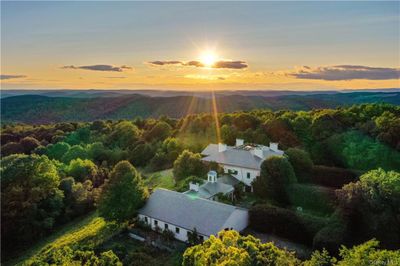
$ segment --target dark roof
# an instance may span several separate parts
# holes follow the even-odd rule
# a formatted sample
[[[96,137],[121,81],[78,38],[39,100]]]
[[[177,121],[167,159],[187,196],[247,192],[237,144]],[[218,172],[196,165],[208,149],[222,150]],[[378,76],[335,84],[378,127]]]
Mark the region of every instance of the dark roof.
[[[153,192],[143,208],[139,210],[139,214],[145,215],[153,218],[162,221],[190,230],[196,229],[200,234],[207,235],[217,234],[220,230],[224,229],[224,225],[230,218],[233,219],[239,215],[247,215],[247,210],[234,206],[218,202],[195,197],[181,193],[164,189],[158,189]]]

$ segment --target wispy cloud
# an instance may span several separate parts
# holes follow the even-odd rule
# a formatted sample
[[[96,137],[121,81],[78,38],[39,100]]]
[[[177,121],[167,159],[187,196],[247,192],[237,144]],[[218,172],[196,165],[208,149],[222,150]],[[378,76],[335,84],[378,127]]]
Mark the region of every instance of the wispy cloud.
[[[195,60],[184,62],[185,61],[171,60],[162,61],[158,60],[156,61],[150,61],[145,63],[149,64],[149,65],[158,67],[161,66],[174,66],[193,67],[207,67],[200,61]],[[212,66],[208,66],[211,68],[232,69],[244,69],[248,67],[247,63],[248,62],[236,60],[238,61],[226,60],[218,60]]]
[[[0,75],[0,80],[15,79],[26,78],[26,76],[24,75]]]
[[[363,79],[370,80],[379,80],[400,79],[400,68],[392,68],[374,67],[355,65],[338,65],[334,66],[330,66],[313,68],[312,67],[304,66],[295,71],[285,73],[288,75],[300,79],[312,79],[332,81],[345,80]]]
[[[80,69],[96,71],[101,71],[118,72],[122,72],[127,70],[131,70],[134,68],[125,65],[119,66],[117,66],[100,64],[99,65],[95,65],[79,66],[69,65],[71,66],[64,66],[60,68],[65,69]]]

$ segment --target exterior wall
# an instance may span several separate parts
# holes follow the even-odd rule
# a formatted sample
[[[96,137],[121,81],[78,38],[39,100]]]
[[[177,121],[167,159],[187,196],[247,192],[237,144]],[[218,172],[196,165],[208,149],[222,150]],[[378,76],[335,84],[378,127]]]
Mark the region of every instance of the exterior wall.
[[[191,230],[188,230],[171,224],[146,216],[139,214],[138,217],[141,221],[145,222],[145,217],[147,217],[148,222],[146,223],[149,224],[151,226],[152,230],[154,230],[155,232],[156,228],[155,222],[156,220],[158,224],[156,225],[162,230],[166,229],[165,228],[165,224],[168,224],[168,229],[174,233],[175,239],[185,242],[187,242],[188,238],[187,235],[188,231],[191,232]],[[205,240],[209,238],[208,236],[202,235],[204,239]],[[179,229],[179,233],[176,233],[176,228],[178,227]]]
[[[221,165],[223,168],[225,173],[229,173],[229,170],[233,171],[237,171],[237,174],[230,174],[240,181],[249,186],[251,186],[251,184],[256,177],[259,176],[260,172],[261,171],[253,169],[238,167],[227,165]],[[250,173],[250,178],[247,178],[247,173]]]

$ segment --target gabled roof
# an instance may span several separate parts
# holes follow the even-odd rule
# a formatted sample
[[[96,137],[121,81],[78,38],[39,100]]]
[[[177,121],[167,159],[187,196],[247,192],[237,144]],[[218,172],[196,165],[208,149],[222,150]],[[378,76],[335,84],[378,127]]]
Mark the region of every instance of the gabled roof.
[[[240,181],[234,177],[228,174],[225,174],[223,175],[217,179],[217,183],[218,182],[226,184],[233,186],[234,186],[240,183]]]
[[[209,199],[216,195],[216,194],[221,193],[226,194],[234,191],[234,187],[228,184],[226,184],[218,182],[206,182],[206,183],[200,186],[198,191],[189,190],[185,192],[184,193],[184,194],[194,196],[200,197],[205,199]]]
[[[139,210],[138,213],[189,230],[193,230],[195,228],[200,234],[210,236],[208,235],[217,234],[220,230],[224,229],[224,225],[233,219],[230,218],[242,215],[247,215],[247,210],[234,206],[204,199],[191,197],[188,195],[181,193],[164,189],[156,189],[147,201],[144,207]]]
[[[259,170],[261,165],[264,160],[272,156],[282,156],[283,152],[281,151],[277,152],[272,150],[268,147],[260,145],[257,146],[262,150],[263,158],[254,155],[254,148],[247,149],[248,146],[239,147],[227,146],[226,150],[222,152],[218,151],[218,144],[209,144],[202,152],[201,154],[206,156],[202,160],[209,162],[213,161],[218,163],[246,168],[254,169]]]

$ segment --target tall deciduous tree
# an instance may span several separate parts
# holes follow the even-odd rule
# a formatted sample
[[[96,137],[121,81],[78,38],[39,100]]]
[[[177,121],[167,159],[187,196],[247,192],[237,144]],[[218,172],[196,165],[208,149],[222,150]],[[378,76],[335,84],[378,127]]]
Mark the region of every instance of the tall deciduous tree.
[[[296,177],[292,166],[289,162],[288,159],[282,156],[274,156],[269,158],[262,163],[261,168],[260,176],[256,178],[253,183],[254,191],[256,195],[262,198],[267,198],[275,201],[280,204],[284,205],[288,203],[288,199],[287,195],[286,188],[288,184],[296,182]]]
[[[174,163],[174,167],[173,170],[174,176],[177,180],[181,180],[187,178],[185,177],[193,176],[197,176],[199,177],[205,174],[206,170],[205,166],[201,160],[201,156],[202,155],[193,153],[187,150],[184,150],[179,156]]]
[[[400,174],[393,171],[386,172],[381,169],[370,171],[360,177],[359,181],[345,185],[341,190],[337,190],[337,194],[340,211],[348,221],[349,235],[351,234],[353,239],[359,239],[364,241],[374,237],[381,241],[383,246],[393,248],[400,248],[400,228],[399,224],[400,208]]]
[[[2,221],[1,225],[2,233],[2,238],[9,248],[23,241],[28,241],[43,234],[54,227],[56,217],[61,213],[63,194],[58,188],[60,181],[59,173],[54,163],[45,156],[31,155],[23,155],[19,154],[3,158],[1,172],[1,215]]]
[[[301,149],[295,148],[289,148],[286,152],[287,156],[288,154],[289,161],[293,167],[297,177],[308,177],[308,175],[312,172],[313,164],[309,154],[305,151]]]
[[[104,185],[101,196],[100,195],[99,210],[100,214],[105,218],[109,220],[124,221],[133,217],[138,208],[140,208],[143,204],[148,195],[147,191],[144,186],[140,175],[132,165],[127,161],[120,161],[114,168],[110,175],[109,181]]]

